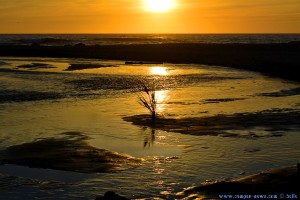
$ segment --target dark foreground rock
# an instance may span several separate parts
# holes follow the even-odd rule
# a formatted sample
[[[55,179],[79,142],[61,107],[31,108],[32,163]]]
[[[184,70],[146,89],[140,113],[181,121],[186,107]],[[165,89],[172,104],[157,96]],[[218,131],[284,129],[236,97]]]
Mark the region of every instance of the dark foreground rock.
[[[109,191],[105,193],[104,196],[100,196],[95,199],[96,200],[130,200],[126,198],[119,195],[112,191]]]
[[[0,152],[0,163],[20,165],[37,168],[44,168],[78,172],[85,173],[107,172],[111,172],[123,170],[130,168],[138,167],[142,163],[142,159],[135,158],[125,154],[121,154],[102,149],[97,148],[89,145],[86,140],[90,138],[78,132],[67,132],[56,138],[48,138],[28,143],[12,146]]]
[[[80,64],[72,64],[65,70],[68,71],[78,70],[89,69],[99,68],[108,67],[115,67],[114,65],[110,65],[96,64],[91,64],[87,63],[87,64],[82,63]]]

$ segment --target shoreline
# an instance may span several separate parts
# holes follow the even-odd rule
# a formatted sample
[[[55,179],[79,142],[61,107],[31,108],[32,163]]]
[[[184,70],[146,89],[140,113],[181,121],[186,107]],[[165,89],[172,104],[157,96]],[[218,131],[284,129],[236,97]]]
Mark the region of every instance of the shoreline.
[[[254,174],[242,177],[242,178],[226,181],[219,181],[211,183],[203,183],[199,186],[190,187],[176,194],[177,197],[190,197],[194,198],[197,197],[201,197],[204,199],[233,199],[239,197],[249,199],[261,199],[265,198],[274,199],[284,199],[288,198],[292,199],[296,199],[299,195],[297,187],[299,184],[299,164],[293,166],[287,167],[276,168],[268,169],[259,173]]]
[[[186,188],[182,191],[175,194],[176,199],[245,199],[298,199],[299,195],[298,189],[299,181],[299,177],[300,173],[299,164],[296,165],[276,168],[272,168],[264,170],[258,173],[247,175],[237,179],[219,181],[211,182],[204,182],[197,186],[193,186]],[[117,195],[114,191],[107,191],[103,196],[99,196],[95,198],[95,200],[110,199],[117,199],[124,200],[129,199],[125,197]],[[109,196],[114,198],[108,198]]]
[[[0,56],[35,57],[81,58],[100,59],[150,62],[188,63],[221,66],[258,72],[262,73],[269,76],[282,78],[300,82],[300,78],[297,71],[300,66],[299,58],[300,56],[300,44],[296,43],[264,44],[220,44],[212,43],[208,44],[180,43],[173,44],[150,44],[128,45],[103,45],[87,46],[83,44],[72,46],[44,46],[34,45],[30,46],[20,45],[0,45]]]

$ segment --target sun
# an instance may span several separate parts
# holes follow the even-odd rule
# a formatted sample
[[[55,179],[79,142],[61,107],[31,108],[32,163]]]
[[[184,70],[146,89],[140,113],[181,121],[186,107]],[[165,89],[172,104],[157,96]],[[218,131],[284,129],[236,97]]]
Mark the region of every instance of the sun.
[[[175,5],[176,4],[172,1],[174,0],[146,0],[146,8],[148,11],[160,13],[161,12],[167,12],[171,10]]]

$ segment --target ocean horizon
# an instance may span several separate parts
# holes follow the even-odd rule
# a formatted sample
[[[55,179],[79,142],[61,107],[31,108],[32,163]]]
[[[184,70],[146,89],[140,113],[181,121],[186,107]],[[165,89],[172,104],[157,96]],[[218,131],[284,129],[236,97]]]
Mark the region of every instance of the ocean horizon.
[[[258,44],[271,43],[281,43],[300,42],[300,34],[0,34],[0,45],[28,45],[35,43],[51,46],[68,45],[73,45],[79,43],[83,43],[87,45],[117,45],[146,44],[155,44],[178,43],[218,43],[222,44],[233,43]]]

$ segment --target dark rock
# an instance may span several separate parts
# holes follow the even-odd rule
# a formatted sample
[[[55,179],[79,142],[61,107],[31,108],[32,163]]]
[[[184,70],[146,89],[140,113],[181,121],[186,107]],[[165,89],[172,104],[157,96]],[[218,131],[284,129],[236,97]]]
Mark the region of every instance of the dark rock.
[[[73,46],[77,47],[83,47],[87,46],[83,43],[78,43]]]
[[[76,70],[91,69],[96,68],[111,67],[115,67],[114,65],[110,65],[96,64],[86,63],[82,63],[80,64],[72,64],[65,70],[68,71]]]
[[[96,199],[94,200],[128,200],[130,199],[121,196],[112,191],[109,191],[105,193],[103,197],[102,196],[96,197]]]
[[[35,42],[31,44],[31,46],[36,47],[40,46],[40,43]]]
[[[142,64],[140,65],[147,64],[163,64],[163,62],[149,61],[126,61],[125,64],[127,65],[132,64],[130,65]]]
[[[294,40],[296,41],[290,41],[289,44],[300,44],[300,41]]]

